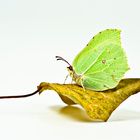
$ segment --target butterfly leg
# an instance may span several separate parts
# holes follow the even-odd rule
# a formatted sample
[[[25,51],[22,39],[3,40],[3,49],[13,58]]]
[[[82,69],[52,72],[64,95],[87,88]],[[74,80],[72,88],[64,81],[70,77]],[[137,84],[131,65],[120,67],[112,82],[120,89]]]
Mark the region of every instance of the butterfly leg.
[[[73,84],[74,80],[73,81],[73,76],[72,74],[71,84]]]
[[[64,83],[65,84],[67,79],[69,75],[68,74],[65,78]]]

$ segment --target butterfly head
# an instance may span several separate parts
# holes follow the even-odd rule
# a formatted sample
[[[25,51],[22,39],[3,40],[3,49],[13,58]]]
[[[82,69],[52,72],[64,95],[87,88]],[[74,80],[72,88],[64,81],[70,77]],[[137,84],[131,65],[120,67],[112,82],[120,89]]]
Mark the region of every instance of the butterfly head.
[[[70,66],[70,63],[63,58],[59,56],[56,56],[57,61],[58,60],[61,60],[67,63],[69,66],[67,68],[68,71],[70,76],[71,76],[73,81],[74,81],[78,84],[80,85],[81,81],[81,75],[77,75],[74,70],[72,66],[71,64]]]
[[[56,59],[59,60],[63,61],[69,65],[67,68],[68,71],[71,77],[74,77],[74,71],[72,65],[66,60],[60,56],[56,56]]]
[[[72,66],[70,65],[71,66],[67,67],[67,69],[69,73],[69,74],[73,79],[74,75],[74,71]]]

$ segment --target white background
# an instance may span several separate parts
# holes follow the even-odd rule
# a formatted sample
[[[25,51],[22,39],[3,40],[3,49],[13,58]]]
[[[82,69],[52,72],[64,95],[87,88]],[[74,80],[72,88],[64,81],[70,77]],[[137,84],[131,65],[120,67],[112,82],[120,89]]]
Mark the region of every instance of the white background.
[[[140,77],[139,63],[140,58],[139,54],[140,50],[140,15],[140,0],[108,0],[104,1],[98,0],[37,0],[0,0],[0,95],[24,94],[34,91],[39,83],[44,81],[49,82],[56,82],[63,83],[64,79],[67,74],[66,67],[67,65],[62,62],[57,62],[55,59],[55,55],[59,55],[64,57],[71,63],[75,56],[88,42],[95,34],[107,28],[118,28],[122,30],[122,44],[127,54],[129,63],[131,70],[127,72],[126,77]],[[140,132],[140,94],[131,97],[122,104],[118,109],[114,111],[110,119],[105,123],[89,122],[89,121],[84,111],[78,106],[68,107],[59,99],[58,95],[51,91],[46,91],[40,95],[36,95],[30,98],[22,99],[0,100],[0,139],[5,140],[26,140],[30,139],[37,140],[47,140],[51,139],[58,140],[75,140],[79,139],[83,140],[87,139],[100,140],[140,139],[139,130]]]

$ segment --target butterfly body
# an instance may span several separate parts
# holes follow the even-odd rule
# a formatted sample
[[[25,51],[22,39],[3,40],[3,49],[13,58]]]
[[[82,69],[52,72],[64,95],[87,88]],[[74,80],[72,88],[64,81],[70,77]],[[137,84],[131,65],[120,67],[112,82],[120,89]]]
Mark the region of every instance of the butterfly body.
[[[78,85],[82,85],[82,81],[81,83],[82,79],[82,75],[75,74],[77,73],[74,71],[72,66],[68,66],[70,67],[67,67],[67,69],[69,73],[69,75],[72,77],[72,81],[75,81]]]

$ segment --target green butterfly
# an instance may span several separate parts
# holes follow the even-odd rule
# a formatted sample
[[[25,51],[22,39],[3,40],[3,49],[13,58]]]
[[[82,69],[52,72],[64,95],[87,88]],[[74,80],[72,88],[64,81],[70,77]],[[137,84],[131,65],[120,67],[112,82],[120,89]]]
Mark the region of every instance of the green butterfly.
[[[62,60],[69,64],[69,67],[67,67],[69,74],[76,83],[86,89],[89,89],[97,91],[101,91],[109,89],[111,89],[117,86],[119,82],[123,77],[125,73],[129,68],[127,61],[126,55],[122,47],[121,48],[120,33],[121,31],[117,29],[107,29],[103,31],[94,36],[86,46],[75,58],[71,66],[66,60],[59,56],[56,56],[57,60]]]

